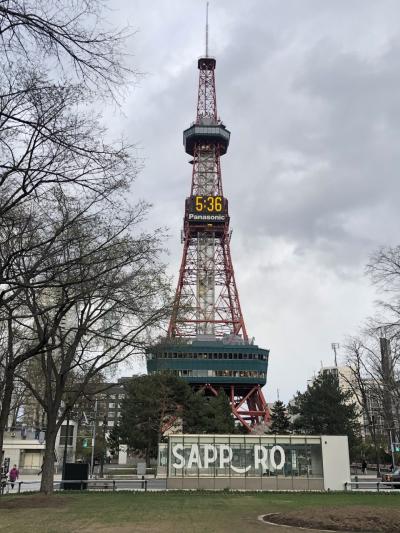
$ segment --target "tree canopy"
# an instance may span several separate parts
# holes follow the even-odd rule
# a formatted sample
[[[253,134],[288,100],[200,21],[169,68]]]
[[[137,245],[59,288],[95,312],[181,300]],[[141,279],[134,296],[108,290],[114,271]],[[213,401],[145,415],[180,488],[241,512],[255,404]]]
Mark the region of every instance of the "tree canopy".
[[[337,377],[329,373],[319,375],[307,389],[304,393],[297,393],[294,405],[290,408],[294,416],[293,429],[305,434],[348,435],[350,448],[354,447],[358,441],[359,424],[358,423],[358,413],[356,405],[352,401],[352,394],[350,390],[345,390],[339,386],[339,381]]]
[[[287,413],[287,409],[282,401],[278,400],[273,405],[271,412],[271,426],[270,428],[273,433],[284,434],[289,431],[290,423],[290,419]]]
[[[194,392],[184,380],[168,374],[154,374],[131,379],[125,386],[126,392],[122,406],[120,426],[113,433],[113,442],[117,440],[128,445],[131,450],[144,454],[148,462],[151,457],[156,457],[158,444],[162,439],[165,431],[175,425],[180,426],[182,431],[186,433],[232,433],[236,430],[227,395],[222,391],[215,397],[206,397],[202,392]],[[118,447],[114,442],[113,448]]]

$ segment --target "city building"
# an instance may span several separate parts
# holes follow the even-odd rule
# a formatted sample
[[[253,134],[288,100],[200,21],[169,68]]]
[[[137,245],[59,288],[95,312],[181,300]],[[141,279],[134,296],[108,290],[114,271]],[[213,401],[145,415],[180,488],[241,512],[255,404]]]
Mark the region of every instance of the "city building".
[[[371,439],[374,432],[380,441],[387,441],[389,432],[387,421],[388,417],[383,405],[383,385],[381,381],[373,378],[364,378],[362,384],[366,399],[364,406],[360,388],[353,376],[351,368],[345,365],[340,366],[334,365],[331,366],[322,366],[316,375],[307,381],[308,385],[312,385],[317,376],[324,375],[331,375],[338,379],[339,386],[342,390],[350,393],[349,401],[353,403],[357,406],[359,414],[358,421],[361,431],[361,435],[364,440]],[[393,398],[392,407],[393,413],[392,438],[394,439],[400,434],[398,410],[398,404]],[[294,399],[288,403],[293,405]],[[292,419],[296,417],[292,414]]]
[[[5,431],[3,445],[3,460],[5,464],[11,466],[15,463],[23,474],[37,473],[40,471],[43,460],[45,447],[45,434],[43,431],[39,432],[37,430],[24,428]]]
[[[74,462],[77,458],[77,449],[87,448],[89,454],[91,450],[94,420],[96,421],[96,434],[107,436],[114,426],[118,424],[121,414],[122,402],[125,396],[124,383],[131,378],[123,377],[114,383],[99,383],[88,387],[85,397],[72,412],[69,420],[64,420],[57,435],[55,447],[55,462],[56,470],[61,471],[64,458],[65,446],[67,453],[66,457],[68,462]],[[11,419],[5,435],[3,449],[5,459],[9,459],[12,464],[16,464],[25,473],[36,473],[40,471],[43,460],[45,446],[46,424],[46,417],[43,408],[31,394],[26,392],[19,408],[19,413],[15,420],[15,424],[11,426]],[[68,440],[67,437],[67,425],[68,427]]]
[[[305,435],[220,435],[172,435],[168,437],[167,442],[159,444],[158,466],[158,476],[166,477],[168,489],[193,490],[199,489],[212,490],[232,489],[237,490],[344,490],[346,482],[350,482],[350,467],[347,436]]]

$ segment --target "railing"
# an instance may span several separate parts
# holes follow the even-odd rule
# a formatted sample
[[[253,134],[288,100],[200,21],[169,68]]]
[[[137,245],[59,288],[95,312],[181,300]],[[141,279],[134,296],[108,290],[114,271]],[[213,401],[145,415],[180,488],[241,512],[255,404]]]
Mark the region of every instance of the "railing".
[[[391,470],[392,466],[387,464],[380,464],[379,467],[380,472],[391,472]],[[361,473],[362,469],[362,463],[351,463],[351,469],[355,470],[355,474],[357,474],[358,469]],[[367,472],[369,470],[376,471],[377,467],[376,463],[368,463],[366,467]]]
[[[355,486],[355,490],[365,490],[371,488],[375,488],[379,493],[381,489],[387,490],[399,488],[400,490],[400,482],[390,481],[383,481],[378,479],[375,481],[368,481],[358,480],[344,483],[345,491],[354,490],[352,487]],[[359,486],[362,485],[362,487]]]
[[[37,429],[29,428],[19,428],[17,429],[12,429],[5,431],[4,436],[6,439],[27,440],[36,440],[45,441],[45,431]]]
[[[53,487],[58,490],[67,489],[67,485],[70,484],[80,485],[80,490],[89,489],[91,484],[95,490],[96,486],[100,490],[110,490],[114,491],[117,489],[117,485],[135,484],[140,485],[137,490],[142,490],[147,491],[148,479],[127,479],[122,480],[110,479],[89,479],[87,480],[59,480],[53,482]],[[1,494],[4,494],[7,487],[13,485],[17,486],[17,493],[21,493],[21,489],[22,485],[26,486],[33,485],[38,485],[39,481],[18,481],[12,482],[8,481],[1,484]]]

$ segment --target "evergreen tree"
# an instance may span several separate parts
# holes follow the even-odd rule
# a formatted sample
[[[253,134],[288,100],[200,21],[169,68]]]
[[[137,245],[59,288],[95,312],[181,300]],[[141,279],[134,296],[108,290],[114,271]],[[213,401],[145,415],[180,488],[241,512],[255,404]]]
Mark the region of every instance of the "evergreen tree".
[[[352,403],[351,392],[340,388],[338,378],[331,374],[320,374],[303,394],[298,393],[296,397],[294,406],[291,407],[291,412],[296,416],[293,422],[293,429],[306,434],[347,435],[349,439],[349,443],[350,449],[354,449],[359,441],[359,433],[358,414],[356,405]]]
[[[235,425],[228,397],[222,388],[218,393],[218,396],[214,396],[208,397],[201,393],[194,393],[189,405],[184,414],[183,419],[183,428],[186,433],[211,433],[227,434],[235,432]]]
[[[201,393],[195,393],[185,381],[177,377],[166,374],[155,374],[134,378],[125,385],[125,398],[122,404],[120,425],[115,427],[109,439],[109,443],[115,449],[122,443],[127,444],[130,449],[144,454],[148,463],[150,457],[157,457],[158,443],[162,440],[165,427],[169,421],[177,419],[181,421],[184,433],[232,433],[236,430],[228,398],[222,389],[216,397],[207,397]]]
[[[125,386],[125,397],[122,403],[121,418],[119,432],[122,442],[127,444],[130,449],[144,453],[147,464],[151,456],[156,458],[158,445],[162,437],[165,426],[167,422],[182,414],[190,403],[192,392],[190,386],[183,380],[169,374],[154,374],[133,378]]]
[[[288,415],[287,410],[283,402],[278,400],[274,404],[271,411],[271,426],[270,428],[273,433],[283,434],[288,432],[290,425],[290,420]]]

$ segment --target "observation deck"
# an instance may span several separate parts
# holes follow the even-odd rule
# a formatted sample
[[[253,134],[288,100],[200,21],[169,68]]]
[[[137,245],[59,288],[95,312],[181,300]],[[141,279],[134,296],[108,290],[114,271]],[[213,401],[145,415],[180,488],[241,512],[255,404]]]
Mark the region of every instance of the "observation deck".
[[[198,69],[201,70],[214,70],[216,66],[216,58],[214,57],[207,56],[203,56],[198,59]]]
[[[225,125],[221,123],[210,123],[206,122],[206,119],[202,119],[202,123],[196,123],[194,124],[183,132],[183,142],[186,153],[193,156],[194,154],[194,148],[196,144],[216,145],[220,145],[220,155],[224,155],[227,151],[230,139],[230,131],[226,129]]]
[[[149,351],[147,365],[148,373],[166,372],[180,377],[196,388],[209,383],[216,389],[221,388],[228,389],[234,384],[236,388],[248,388],[255,385],[265,386],[267,375],[269,350],[260,348],[256,345],[244,342],[241,338],[235,339],[205,339],[198,338],[190,342],[175,342],[171,339],[154,347]]]

